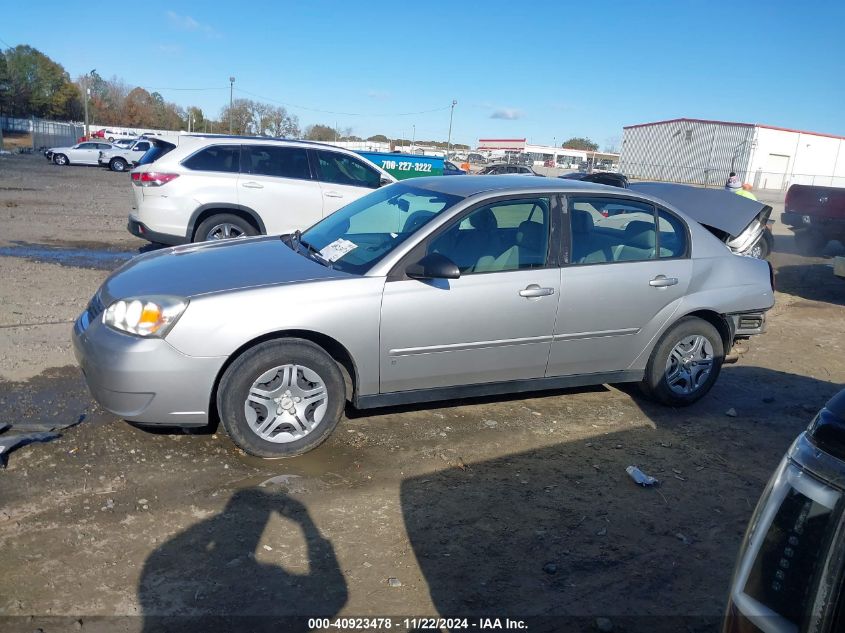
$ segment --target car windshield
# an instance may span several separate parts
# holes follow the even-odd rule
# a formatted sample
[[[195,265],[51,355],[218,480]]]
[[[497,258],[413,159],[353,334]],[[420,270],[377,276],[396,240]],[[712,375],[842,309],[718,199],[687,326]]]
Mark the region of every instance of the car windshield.
[[[303,233],[300,242],[316,251],[337,270],[361,275],[435,217],[461,200],[460,196],[450,195],[418,188],[402,183],[396,183],[368,194],[333,213]]]

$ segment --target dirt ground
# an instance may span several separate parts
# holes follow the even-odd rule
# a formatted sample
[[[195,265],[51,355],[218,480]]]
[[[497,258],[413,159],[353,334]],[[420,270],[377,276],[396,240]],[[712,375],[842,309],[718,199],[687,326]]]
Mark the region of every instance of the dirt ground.
[[[333,436],[315,452],[289,461],[262,461],[242,455],[222,432],[148,432],[116,419],[93,404],[73,360],[69,340],[71,323],[109,271],[145,244],[125,231],[130,196],[128,175],[81,167],[55,167],[38,156],[3,156],[0,167],[0,422],[83,422],[62,432],[60,439],[15,450],[0,477],[0,631],[74,631],[249,630],[308,630],[307,617],[394,616],[393,629],[425,629],[424,624],[399,621],[402,616],[467,616],[479,629],[481,617],[532,618],[528,630],[594,630],[611,626],[614,631],[717,630],[738,546],[757,498],[784,451],[821,405],[845,383],[845,280],[833,277],[829,260],[796,256],[788,232],[776,227],[777,306],[770,312],[768,333],[753,340],[737,365],[726,366],[711,395],[688,409],[668,410],[642,399],[634,389],[608,386],[388,409],[365,414],[350,409]],[[624,472],[631,463],[662,480],[658,489],[637,488]]]

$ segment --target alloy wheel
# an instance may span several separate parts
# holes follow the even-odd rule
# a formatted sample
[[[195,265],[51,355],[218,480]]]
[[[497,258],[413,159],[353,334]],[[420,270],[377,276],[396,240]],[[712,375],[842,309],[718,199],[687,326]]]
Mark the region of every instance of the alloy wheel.
[[[209,230],[206,236],[206,240],[216,240],[236,238],[245,236],[245,233],[242,228],[232,223],[224,222],[215,225]]]

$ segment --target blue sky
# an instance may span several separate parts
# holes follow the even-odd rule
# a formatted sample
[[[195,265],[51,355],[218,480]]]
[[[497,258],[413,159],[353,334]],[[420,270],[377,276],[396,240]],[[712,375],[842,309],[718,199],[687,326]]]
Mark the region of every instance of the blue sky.
[[[302,124],[323,123],[351,129],[363,138],[376,133],[410,137],[415,124],[417,139],[446,139],[451,99],[459,101],[454,112],[453,141],[475,144],[478,138],[528,138],[530,142],[551,144],[575,136],[589,136],[601,145],[621,136],[623,125],[680,117],[743,121],[845,135],[845,36],[845,2],[686,2],[490,0],[408,2],[303,0],[296,2],[164,2],[150,0],[140,3],[43,1],[6,3],[0,23],[0,45],[30,44],[65,66],[73,77],[93,69],[106,78],[117,76],[131,85],[142,85],[183,106],[197,105],[216,118],[229,97],[228,76],[235,75],[235,95],[286,105]]]

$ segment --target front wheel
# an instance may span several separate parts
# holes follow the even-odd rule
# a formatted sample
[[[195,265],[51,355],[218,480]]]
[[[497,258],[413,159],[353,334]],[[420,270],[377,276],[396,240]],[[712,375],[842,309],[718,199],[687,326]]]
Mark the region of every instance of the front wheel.
[[[124,159],[120,158],[116,158],[111,161],[110,166],[111,170],[118,172],[122,172],[126,170],[128,166],[128,163]]]
[[[310,451],[326,440],[339,422],[345,403],[345,384],[339,366],[323,349],[307,340],[290,338],[262,343],[246,351],[231,364],[221,379],[217,396],[217,404],[222,424],[233,441],[249,454],[265,458],[291,457]]]
[[[219,214],[211,217],[202,222],[195,233],[194,240],[195,242],[236,238],[256,235],[257,231],[252,225],[240,217],[232,214]]]
[[[724,358],[724,345],[720,334],[712,324],[695,317],[686,317],[679,321],[665,333],[653,351],[648,363],[641,389],[648,396],[667,406],[686,406],[694,403],[709,392],[719,375]]]
[[[55,164],[62,166],[69,165],[69,160],[65,155],[61,154],[55,154],[53,160]]]
[[[770,253],[771,250],[769,242],[764,233],[758,240],[750,250],[749,253],[750,256],[758,259],[766,259]]]

